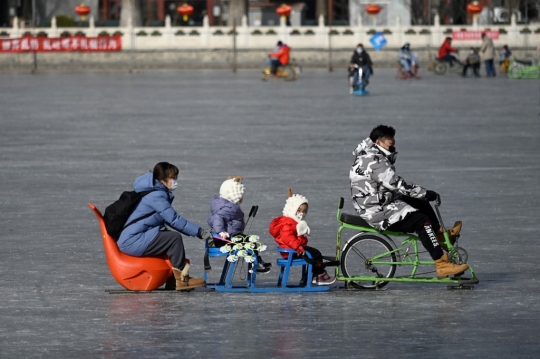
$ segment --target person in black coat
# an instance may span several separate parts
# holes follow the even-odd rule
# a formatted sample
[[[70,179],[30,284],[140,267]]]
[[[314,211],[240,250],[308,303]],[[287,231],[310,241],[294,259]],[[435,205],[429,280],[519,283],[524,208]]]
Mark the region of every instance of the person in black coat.
[[[373,75],[373,70],[372,68],[373,64],[369,55],[365,50],[363,44],[358,44],[351,58],[349,66],[349,77],[350,91],[351,93],[358,88],[359,84],[359,80],[358,71],[356,71],[356,68],[361,68],[363,73],[362,79],[363,87],[365,88],[369,82],[370,75]]]

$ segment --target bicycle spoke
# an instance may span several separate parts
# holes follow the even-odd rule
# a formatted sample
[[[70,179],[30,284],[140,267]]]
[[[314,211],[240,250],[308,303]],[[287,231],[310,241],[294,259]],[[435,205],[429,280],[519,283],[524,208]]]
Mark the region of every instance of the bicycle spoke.
[[[358,277],[387,278],[392,277],[395,272],[396,266],[394,263],[396,259],[392,246],[383,239],[374,235],[361,234],[354,237],[348,243],[342,254],[341,266],[345,277]],[[369,280],[365,282],[350,281],[352,285],[358,288],[371,289],[381,288],[389,282],[378,282],[374,280]]]

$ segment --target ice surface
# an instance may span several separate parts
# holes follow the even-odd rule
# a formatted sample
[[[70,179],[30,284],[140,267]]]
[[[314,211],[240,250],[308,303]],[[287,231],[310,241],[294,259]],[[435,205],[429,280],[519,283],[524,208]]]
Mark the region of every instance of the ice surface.
[[[260,82],[260,71],[142,71],[138,73],[41,73],[37,75],[0,73],[0,200],[2,220],[0,239],[0,357],[117,358],[533,358],[538,356],[539,299],[538,180],[540,173],[538,82],[534,80],[488,79],[463,79],[456,76],[437,76],[425,71],[421,80],[394,80],[395,70],[377,70],[369,85],[370,96],[361,98],[348,95],[345,68],[332,72],[306,69],[297,82]],[[473,291],[447,291],[443,285],[390,284],[385,292],[338,291],[307,294],[225,294],[208,291],[164,294],[110,295],[103,290],[119,287],[107,269],[97,221],[87,205],[90,201],[102,210],[125,190],[130,190],[133,180],[160,161],[169,161],[181,168],[174,207],[189,220],[205,225],[211,199],[227,176],[243,175],[246,188],[243,208],[260,205],[252,229],[270,249],[264,253],[265,260],[275,262],[274,242],[267,231],[270,220],[281,213],[289,187],[309,198],[310,244],[328,255],[334,252],[337,225],[335,213],[340,195],[346,198],[345,211],[350,212],[348,172],[353,159],[351,152],[376,124],[390,124],[397,129],[398,173],[405,178],[442,194],[445,223],[463,220],[462,242],[481,282]],[[192,275],[202,276],[203,244],[196,238],[185,238],[186,251],[192,262]],[[263,285],[277,282],[276,268],[258,279]],[[216,279],[222,262],[214,260],[211,278]]]

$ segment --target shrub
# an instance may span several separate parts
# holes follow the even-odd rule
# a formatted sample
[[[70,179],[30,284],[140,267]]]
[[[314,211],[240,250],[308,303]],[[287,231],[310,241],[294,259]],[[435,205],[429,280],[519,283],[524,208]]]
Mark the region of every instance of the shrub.
[[[343,34],[344,35],[352,35],[355,33],[349,29],[348,29],[344,31]]]
[[[200,33],[195,30],[191,30],[193,31],[190,31],[189,36],[198,36],[199,34]]]
[[[308,30],[303,34],[306,35],[313,35],[315,34],[314,31],[313,31],[309,29],[310,30]]]
[[[145,36],[149,35],[144,31],[142,30],[137,33],[136,32],[136,36]]]
[[[529,34],[533,32],[528,28],[527,27],[523,28],[520,32],[520,34]]]
[[[61,33],[60,36],[61,37],[69,37],[72,35],[67,31],[65,31]]]
[[[215,35],[224,35],[223,31],[219,30],[217,30],[212,34]]]
[[[163,35],[157,30],[154,30],[151,34],[151,36],[159,36]]]
[[[295,29],[291,31],[290,34],[291,35],[300,35],[300,34],[299,30]]]
[[[98,35],[98,37],[106,37],[110,36],[108,32],[106,31],[101,31]],[[146,36],[145,34],[144,36]]]
[[[74,19],[66,15],[59,15],[57,16],[56,17],[56,21],[57,27],[73,27],[75,26],[75,22]]]
[[[383,32],[383,34],[392,34],[392,32],[388,29],[384,29]]]
[[[81,31],[78,31],[73,35],[78,36],[86,37],[85,33]]]
[[[431,31],[428,29],[423,29],[418,33],[422,35],[427,35],[431,34]]]
[[[413,35],[417,33],[413,30],[413,29],[409,29],[404,33],[406,34]]]
[[[184,36],[185,34],[182,30],[178,30],[175,34],[177,36]]]
[[[266,34],[267,35],[274,35],[277,33],[273,30],[271,29],[267,31]]]

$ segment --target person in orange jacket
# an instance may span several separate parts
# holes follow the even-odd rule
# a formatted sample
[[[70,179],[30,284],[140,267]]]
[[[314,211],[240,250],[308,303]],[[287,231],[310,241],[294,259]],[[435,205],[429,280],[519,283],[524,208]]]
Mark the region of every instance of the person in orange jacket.
[[[453,52],[457,54],[458,52],[459,51],[451,46],[452,38],[447,36],[445,40],[439,49],[438,56],[440,60],[444,61],[449,62],[451,68],[454,64],[454,60],[455,61],[461,64],[461,63],[456,57],[451,54]]]
[[[272,66],[271,73],[276,76],[278,66],[286,66],[289,62],[290,54],[290,47],[278,40],[276,49],[271,53],[269,54],[271,66]]]

